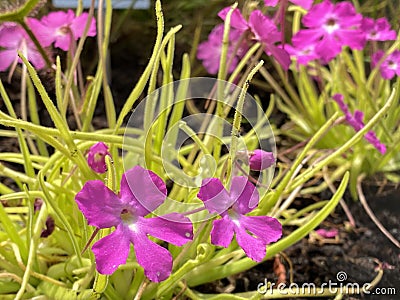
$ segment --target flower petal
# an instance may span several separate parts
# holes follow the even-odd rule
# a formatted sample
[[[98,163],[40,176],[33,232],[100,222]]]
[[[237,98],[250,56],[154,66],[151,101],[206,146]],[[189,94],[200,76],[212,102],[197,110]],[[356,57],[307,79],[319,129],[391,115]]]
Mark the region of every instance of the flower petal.
[[[106,172],[107,170],[107,166],[105,160],[105,156],[110,154],[108,151],[108,146],[102,142],[99,142],[90,147],[87,160],[88,164],[91,168],[93,170],[97,173],[102,174]]]
[[[231,198],[218,178],[209,178],[203,180],[202,185],[197,196],[201,200],[203,201],[205,206],[210,213],[216,213],[220,214],[227,210],[230,206],[231,207],[236,199],[231,199]]]
[[[133,243],[137,261],[144,269],[145,274],[151,281],[158,282],[162,281],[168,278],[171,272],[172,268],[172,257],[168,250],[155,243],[148,239],[146,235],[141,233],[137,234],[135,233],[131,233],[131,240]]]
[[[251,170],[253,170],[260,171],[270,167],[271,166],[275,163],[275,158],[273,153],[272,152],[268,152],[260,149],[255,149],[252,153],[249,160],[249,165]]]
[[[137,225],[140,231],[167,242],[178,246],[182,246],[193,239],[193,227],[190,219],[180,214],[176,213],[170,214],[162,217],[146,218],[141,218]]]
[[[230,218],[226,215],[222,218],[224,219],[215,220],[213,223],[213,227],[211,233],[211,242],[212,244],[224,247],[228,247],[232,240],[234,233],[234,224]]]
[[[272,217],[266,216],[241,216],[239,221],[242,227],[243,227],[248,231],[255,235],[257,238],[261,239],[268,244],[276,241],[280,239],[282,235],[282,226],[280,222],[276,219]]]
[[[238,244],[244,251],[248,257],[257,262],[261,262],[264,258],[266,254],[266,247],[267,243],[263,240],[258,238],[256,238],[247,233],[246,231],[243,227],[239,226],[235,226],[236,238]]]
[[[18,58],[16,50],[12,49],[10,50],[6,50],[0,51],[0,71],[4,71],[8,69],[8,68],[13,62],[15,60]]]
[[[230,197],[234,202],[234,206],[235,210],[241,214],[245,214],[253,210],[257,205],[259,200],[259,196],[258,192],[256,188],[246,177],[243,176],[233,177],[232,181],[230,193]]]
[[[243,17],[239,9],[235,8],[232,13],[230,21],[230,26],[242,32],[246,31],[248,29],[248,25],[246,21]],[[225,21],[227,15],[231,8],[232,7],[226,7],[219,12],[218,15],[221,19]]]
[[[70,26],[74,36],[75,40],[76,40],[82,36],[85,28],[88,17],[88,13],[82,13],[81,15],[77,17],[72,21],[71,26]],[[95,18],[92,17],[89,29],[87,35],[92,37],[96,35],[96,22]]]
[[[124,173],[121,182],[121,188],[120,193],[122,202],[135,208],[138,216],[144,216],[153,211],[164,202],[167,192],[165,184],[161,178],[150,170],[145,169],[140,166],[136,166]]]
[[[82,189],[75,197],[75,201],[77,202],[78,206],[88,221],[88,224],[94,226],[101,228],[107,228],[118,225],[121,221],[120,214],[123,208],[123,204],[119,198],[111,190],[106,187],[102,181],[98,180],[92,180],[94,181],[89,181],[84,185]]]
[[[121,264],[125,264],[130,250],[130,245],[129,232],[124,226],[120,225],[116,230],[109,235],[103,238],[98,241],[93,245],[92,250],[95,256],[96,260],[96,269],[102,274],[109,275],[113,273]]]

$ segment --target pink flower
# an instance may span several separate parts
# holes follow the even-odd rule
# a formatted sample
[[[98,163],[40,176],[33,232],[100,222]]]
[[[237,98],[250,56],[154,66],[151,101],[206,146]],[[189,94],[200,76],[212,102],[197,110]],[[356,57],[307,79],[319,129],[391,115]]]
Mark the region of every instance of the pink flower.
[[[77,18],[72,10],[68,10],[67,12],[61,11],[53,12],[43,17],[40,21],[36,19],[30,18],[28,20],[30,26],[41,42],[45,47],[49,46],[54,42],[54,46],[66,51],[70,48],[71,39],[75,41],[79,39],[83,34],[88,15],[87,13],[83,13],[79,16]],[[96,22],[93,17],[88,33],[88,36],[96,36]]]
[[[319,229],[315,231],[317,234],[324,238],[335,238],[339,233],[338,229],[334,228],[330,229],[327,229],[329,230],[323,229]]]
[[[172,256],[168,250],[149,239],[148,235],[155,237],[178,246],[182,245],[193,239],[193,229],[189,219],[177,213],[168,215],[168,220],[160,217],[143,218],[163,203],[167,192],[165,184],[156,174],[137,165],[125,173],[122,178],[119,197],[105,186],[103,182],[99,180],[88,181],[75,198],[79,208],[88,221],[89,225],[95,226],[100,229],[114,227],[116,228],[112,233],[96,242],[92,248],[96,261],[96,268],[102,274],[112,274],[121,264],[125,264],[130,251],[130,243],[133,244],[137,262],[144,268],[145,275],[151,280],[157,282],[163,281],[170,275],[172,267]]]
[[[355,111],[353,116],[350,112],[347,105],[343,101],[344,98],[342,94],[336,94],[332,96],[332,97],[338,105],[345,115],[345,118],[348,124],[353,127],[354,131],[360,131],[365,126],[363,121],[364,113],[358,110]],[[365,134],[364,138],[372,145],[382,154],[386,154],[386,146],[380,142],[376,135],[374,131],[370,130]]]
[[[230,192],[226,190],[219,179],[213,178],[203,180],[203,184],[198,194],[198,198],[203,201],[205,206],[210,213],[217,213],[223,218],[213,221],[213,227],[211,233],[211,242],[215,245],[224,247],[228,247],[235,235],[238,244],[244,251],[248,257],[258,262],[262,261],[266,254],[266,248],[267,244],[277,241],[282,235],[282,227],[278,220],[274,218],[266,216],[244,216],[257,206],[259,197],[256,187],[245,177],[233,177]]]
[[[298,64],[305,65],[306,65],[311,61],[320,59],[319,55],[316,52],[316,47],[317,43],[302,44],[300,43],[295,39],[292,40],[294,46],[287,44],[285,44],[285,49],[289,54],[292,57],[296,58]]]
[[[313,2],[313,0],[289,0],[294,4],[300,6],[305,9],[308,10],[312,6]],[[264,0],[265,6],[271,6],[273,7],[277,5],[279,1],[288,1],[286,0]]]
[[[341,52],[342,46],[348,46],[352,49],[360,50],[364,47],[366,39],[364,33],[360,28],[362,16],[356,13],[354,6],[348,2],[341,2],[334,4],[328,0],[324,0],[323,2],[313,6],[310,10],[304,17],[302,21],[308,29],[299,30],[293,38],[294,44],[301,45],[316,44],[316,52],[324,61],[328,62]]]
[[[111,156],[111,155],[108,151],[108,146],[102,142],[98,142],[91,147],[88,154],[88,164],[96,173],[100,173],[101,174],[106,172],[107,168],[105,160],[105,156],[107,155]]]
[[[45,62],[43,58],[37,49],[24,30],[20,26],[15,23],[9,22],[0,25],[0,47],[5,49],[0,50],[0,71],[6,71],[10,65],[17,62],[22,63],[22,60],[18,56],[18,51],[21,51],[26,58],[31,62],[36,69],[40,69],[45,66]]]
[[[219,24],[210,33],[207,41],[201,43],[198,47],[197,58],[202,61],[204,66],[208,73],[213,74],[217,74],[219,69],[221,54],[223,36],[224,30],[224,24]],[[238,62],[238,57],[245,51],[242,45],[238,48],[238,53],[235,54],[234,52],[236,45],[239,40],[241,33],[240,31],[235,29],[236,28],[231,28],[229,34],[229,40],[230,44],[228,50],[227,61],[232,61],[228,67],[228,72],[232,73],[236,67]]]
[[[279,32],[275,23],[266,16],[259,10],[254,10],[251,14],[247,23],[238,9],[237,8],[233,11],[230,26],[242,32],[250,31],[252,35],[252,39],[263,43],[265,52],[269,56],[273,56],[286,71],[289,67],[290,63],[290,58],[287,52],[276,44],[281,41],[281,33]],[[218,13],[219,17],[225,21],[226,16],[230,9],[230,7],[226,7]]]
[[[400,76],[400,50],[395,50],[395,51],[388,55],[381,64],[379,68],[381,73],[382,77],[386,79],[392,79],[395,75]],[[380,60],[381,60],[385,53],[381,50],[378,51],[372,55],[372,66],[376,66]]]
[[[272,166],[275,162],[275,158],[272,152],[267,152],[258,148],[251,153],[249,160],[249,165],[251,170],[260,171],[261,171]]]
[[[361,25],[361,29],[365,32],[367,40],[381,41],[394,40],[395,40],[397,35],[395,31],[390,29],[390,25],[386,18],[382,18],[375,20],[371,18],[363,17]]]

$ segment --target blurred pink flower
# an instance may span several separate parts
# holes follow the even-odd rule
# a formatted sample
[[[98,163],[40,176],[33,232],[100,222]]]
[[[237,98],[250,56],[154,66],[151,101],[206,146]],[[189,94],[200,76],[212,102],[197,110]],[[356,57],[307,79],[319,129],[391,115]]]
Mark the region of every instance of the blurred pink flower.
[[[387,19],[386,18],[382,18],[375,20],[371,18],[365,17],[363,17],[361,25],[361,29],[365,32],[367,40],[384,41],[391,40],[395,40],[397,36],[396,31],[390,29],[390,25]]]
[[[364,117],[364,113],[359,110],[355,110],[354,114],[351,114],[349,110],[347,105],[343,101],[344,98],[342,94],[336,94],[332,96],[332,97],[338,105],[345,115],[345,118],[348,124],[353,127],[354,130],[358,132],[365,126],[363,121]],[[369,130],[363,137],[372,145],[382,154],[386,154],[386,146],[380,142],[373,130]]]
[[[208,73],[213,74],[217,74],[219,69],[221,55],[222,43],[224,31],[224,24],[220,24],[215,26],[209,35],[208,40],[201,43],[198,47],[197,58],[202,61],[204,66]],[[244,45],[240,45],[237,53],[234,53],[235,48],[238,47],[236,45],[240,38],[241,32],[235,28],[231,28],[229,34],[229,45],[227,58],[227,62],[231,61],[228,67],[228,73],[231,73],[237,66],[239,57],[245,50],[243,49]]]
[[[45,47],[49,46],[54,42],[54,46],[66,51],[70,48],[71,39],[77,41],[83,34],[88,15],[87,13],[83,13],[79,16],[77,18],[72,10],[68,10],[67,12],[61,11],[52,12],[45,16],[40,20],[29,18],[28,21],[31,28],[37,36],[37,37]],[[92,18],[90,27],[88,32],[88,36],[96,36],[96,22],[94,18]]]
[[[335,238],[339,233],[338,229],[334,228],[330,229],[327,229],[329,230],[323,229],[319,229],[315,231],[317,234],[324,238]]]
[[[305,9],[308,10],[312,6],[313,2],[313,0],[289,0],[294,4],[300,6]],[[286,0],[264,0],[265,6],[271,6],[273,7],[277,5],[279,3],[277,2],[288,1]]]
[[[9,22],[0,25],[0,47],[5,49],[0,50],[0,71],[6,71],[10,65],[17,62],[22,63],[22,60],[18,56],[18,51],[21,51],[26,58],[31,62],[36,69],[40,69],[45,66],[45,62],[43,58],[37,49],[24,30],[20,26],[15,23]]]
[[[395,51],[388,55],[384,60],[379,67],[382,77],[386,79],[392,79],[395,75],[400,76],[400,50],[395,50]],[[372,66],[374,66],[375,67],[385,54],[384,51],[380,50],[378,51],[372,55]]]
[[[285,49],[289,54],[292,57],[296,58],[298,64],[305,65],[306,65],[311,61],[315,60],[320,59],[319,55],[316,52],[316,47],[317,43],[313,43],[305,44],[298,43],[296,39],[292,40],[293,45],[287,44],[285,44]]]
[[[251,39],[262,43],[266,54],[275,58],[282,67],[286,70],[288,69],[291,61],[288,53],[283,48],[275,45],[281,41],[281,34],[278,30],[276,24],[259,10],[254,10],[250,15],[248,22],[243,17],[239,9],[236,8],[232,13],[230,26],[242,32],[249,31],[251,32]],[[231,7],[226,7],[218,13],[219,17],[224,20]]]
[[[302,22],[309,29],[303,29],[296,33],[293,38],[296,42],[297,46],[305,46],[311,44],[316,44],[315,51],[324,61],[328,62],[341,52],[343,46],[348,46],[352,49],[360,50],[364,47],[366,39],[365,34],[360,28],[362,18],[362,14],[357,14],[353,5],[349,2],[341,2],[334,4],[329,0],[324,0],[323,2],[313,6],[303,18]]]

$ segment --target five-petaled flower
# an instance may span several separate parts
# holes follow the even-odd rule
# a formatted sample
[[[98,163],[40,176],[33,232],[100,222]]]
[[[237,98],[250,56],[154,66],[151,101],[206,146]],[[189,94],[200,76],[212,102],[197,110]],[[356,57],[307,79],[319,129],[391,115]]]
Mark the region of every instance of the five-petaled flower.
[[[106,155],[112,156],[111,155],[108,151],[108,147],[105,143],[101,142],[99,142],[95,144],[89,149],[88,157],[87,162],[88,160],[88,165],[97,173],[101,174],[106,172],[107,170],[107,166],[105,160]]]
[[[118,196],[98,180],[88,181],[75,198],[79,208],[87,219],[89,224],[101,229],[115,227],[114,231],[109,235],[104,237],[95,243],[92,248],[96,259],[96,268],[102,274],[112,274],[121,264],[125,264],[130,250],[130,243],[133,244],[137,262],[144,268],[145,275],[154,282],[164,281],[170,274],[172,269],[172,257],[168,250],[149,239],[148,235],[160,239],[178,246],[182,246],[193,238],[193,228],[189,219],[178,213],[174,213],[161,217],[144,218],[163,203],[166,197],[167,190],[164,182],[154,173],[139,166],[137,166],[124,173],[121,181],[120,192]]]
[[[233,28],[238,30],[243,33],[247,31],[251,33],[250,38],[263,44],[265,53],[269,56],[273,56],[286,71],[289,68],[290,62],[289,54],[281,47],[277,45],[281,40],[281,34],[278,30],[276,24],[259,10],[255,10],[250,14],[248,22],[243,17],[239,9],[235,8],[232,12],[230,26]],[[217,14],[221,19],[225,20],[227,15],[231,8],[232,7],[226,7]]]
[[[364,17],[361,24],[361,28],[364,32],[366,35],[367,40],[378,41],[382,41],[395,40],[397,35],[395,31],[390,29],[390,25],[387,19],[385,18],[380,18],[376,20],[372,19],[373,18]]]
[[[364,47],[366,39],[364,31],[360,29],[362,18],[361,14],[356,13],[354,6],[349,2],[341,2],[334,4],[329,0],[324,0],[323,2],[315,5],[311,8],[307,14],[303,17],[302,22],[307,28],[299,31],[292,37],[292,43],[298,45],[317,44],[315,49],[316,53],[320,56],[323,62],[328,62],[341,52],[343,46],[348,46],[352,49],[360,50]]]
[[[36,69],[40,69],[45,66],[45,62],[43,58],[33,43],[24,30],[20,26],[15,23],[7,22],[0,25],[0,48],[5,48],[2,50],[0,50],[0,71],[5,71],[11,65],[18,63],[22,63],[22,60],[18,56],[18,51],[20,51],[33,65]]]
[[[392,79],[395,75],[400,76],[400,50],[396,50],[390,54],[385,58],[384,58],[379,67],[382,77],[386,79]],[[378,51],[372,55],[372,66],[376,67],[385,54],[385,52],[381,50]]]
[[[277,240],[282,236],[282,227],[278,220],[274,218],[266,216],[245,216],[258,205],[259,196],[258,192],[254,185],[248,181],[246,177],[241,176],[239,177],[233,177],[230,192],[226,190],[219,179],[215,178],[204,179],[197,197],[203,201],[206,208],[211,214],[219,214],[222,218],[213,221],[213,227],[211,233],[211,242],[215,245],[224,247],[228,247],[232,240],[235,233],[238,245],[242,248],[248,257],[258,262],[262,261],[266,254],[266,245]]]
[[[76,17],[74,12],[71,10],[66,11],[68,12],[60,11],[50,13],[39,20],[32,18],[27,19],[31,28],[37,36],[42,45],[46,47],[51,45],[54,41],[54,46],[66,51],[70,49],[71,41],[77,41],[83,34],[88,17],[88,13],[83,13],[79,16]],[[92,18],[87,36],[96,36],[96,23],[94,18]]]
[[[219,69],[221,54],[223,38],[224,30],[224,24],[219,24],[212,30],[208,37],[208,40],[201,43],[198,47],[197,58],[203,61],[203,64],[208,73],[213,74],[217,74]],[[229,44],[227,58],[228,68],[228,73],[231,73],[236,67],[241,54],[245,52],[244,43],[238,47],[237,43],[241,40],[240,39],[241,31],[232,28],[229,33]],[[237,47],[237,53],[234,52]]]

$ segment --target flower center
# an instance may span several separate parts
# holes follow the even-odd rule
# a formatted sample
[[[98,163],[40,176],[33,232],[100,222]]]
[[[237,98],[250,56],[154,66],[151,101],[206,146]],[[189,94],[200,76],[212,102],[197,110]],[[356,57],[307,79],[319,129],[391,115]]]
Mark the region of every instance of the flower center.
[[[123,209],[120,214],[121,219],[124,224],[131,225],[136,222],[137,218],[132,212],[127,209]]]
[[[56,31],[59,36],[64,36],[70,33],[71,31],[70,27],[68,26],[63,26],[59,28],[58,27],[57,31]]]
[[[389,62],[388,60],[388,67],[389,69],[393,69],[393,70],[397,69],[397,63],[395,63],[395,62],[390,60]]]
[[[329,17],[323,27],[329,34],[331,34],[338,29],[339,29],[339,25],[336,20],[335,18],[331,17],[330,18]]]
[[[233,209],[229,209],[228,212],[228,214],[230,218],[235,225],[240,226],[239,218],[239,214],[234,210]]]

